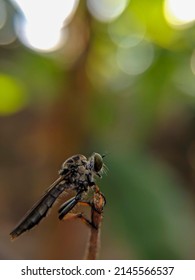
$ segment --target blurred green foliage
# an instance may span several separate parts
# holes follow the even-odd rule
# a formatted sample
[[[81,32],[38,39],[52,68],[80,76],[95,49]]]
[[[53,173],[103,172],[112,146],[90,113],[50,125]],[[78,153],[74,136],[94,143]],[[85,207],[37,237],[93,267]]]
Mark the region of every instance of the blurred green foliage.
[[[193,202],[183,190],[178,178],[174,178],[169,169],[164,164],[149,156],[143,153],[132,152],[132,154],[115,157],[110,165],[112,176],[108,180],[109,192],[113,194],[109,200],[112,211],[108,210],[112,220],[116,220],[112,227],[114,232],[123,232],[124,238],[131,240],[130,244],[136,252],[137,258],[148,259],[177,259],[188,258],[188,252],[193,241],[193,237],[189,230],[193,225],[193,221],[189,211],[189,205],[186,204],[186,198],[191,205]]]

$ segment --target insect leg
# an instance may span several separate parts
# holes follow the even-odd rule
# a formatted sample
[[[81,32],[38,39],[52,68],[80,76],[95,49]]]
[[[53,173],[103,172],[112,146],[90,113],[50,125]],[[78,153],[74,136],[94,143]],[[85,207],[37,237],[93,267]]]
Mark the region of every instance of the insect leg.
[[[81,195],[80,193],[78,194],[74,197],[70,199],[61,205],[58,212],[59,212],[59,219],[62,220],[67,213],[71,211],[74,207],[80,200],[81,199]]]
[[[72,215],[68,218],[71,219],[75,219],[75,218],[79,219],[85,224],[90,227],[97,229],[97,227],[87,218],[82,214],[84,213],[76,213],[74,214],[70,214]]]
[[[97,229],[95,225],[87,218],[82,214],[84,213],[66,213],[67,216],[66,217],[64,216],[60,218],[62,219],[71,220],[75,219],[79,219],[85,224],[90,227],[92,227],[96,229]]]

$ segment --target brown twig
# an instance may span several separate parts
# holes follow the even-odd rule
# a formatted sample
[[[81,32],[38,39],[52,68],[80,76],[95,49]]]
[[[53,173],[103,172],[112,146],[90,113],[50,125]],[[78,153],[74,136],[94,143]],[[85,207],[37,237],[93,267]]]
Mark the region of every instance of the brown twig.
[[[103,209],[105,204],[105,199],[103,195],[99,190],[98,186],[95,186],[95,190],[94,194],[93,199],[91,210],[91,221],[90,232],[89,241],[87,245],[87,251],[86,249],[85,259],[88,260],[93,260],[97,259],[98,254],[99,250],[100,242],[100,230],[102,218]]]

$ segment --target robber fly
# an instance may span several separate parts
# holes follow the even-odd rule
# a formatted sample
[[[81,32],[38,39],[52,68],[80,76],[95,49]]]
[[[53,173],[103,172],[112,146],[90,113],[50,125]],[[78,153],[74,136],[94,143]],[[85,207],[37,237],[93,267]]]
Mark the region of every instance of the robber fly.
[[[10,234],[12,239],[17,237],[26,231],[29,230],[39,223],[46,215],[48,211],[52,206],[61,193],[68,190],[74,190],[77,194],[69,200],[62,204],[59,210],[59,220],[63,219],[66,214],[71,211],[76,204],[82,200],[83,196],[87,193],[89,189],[93,189],[96,185],[95,184],[95,178],[100,177],[101,179],[103,173],[105,170],[105,165],[103,162],[103,156],[97,153],[93,153],[88,159],[84,156],[80,154],[72,156],[65,161],[59,171],[59,177],[46,191],[39,201],[30,209],[19,223],[15,228]],[[99,192],[101,194],[105,201],[103,194]]]

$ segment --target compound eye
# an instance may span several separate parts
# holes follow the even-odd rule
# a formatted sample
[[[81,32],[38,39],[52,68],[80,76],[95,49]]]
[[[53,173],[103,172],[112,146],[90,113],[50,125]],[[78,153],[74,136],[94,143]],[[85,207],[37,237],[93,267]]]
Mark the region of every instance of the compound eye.
[[[95,172],[98,172],[102,169],[103,165],[103,160],[101,155],[97,153],[95,153],[94,156],[94,168]]]

